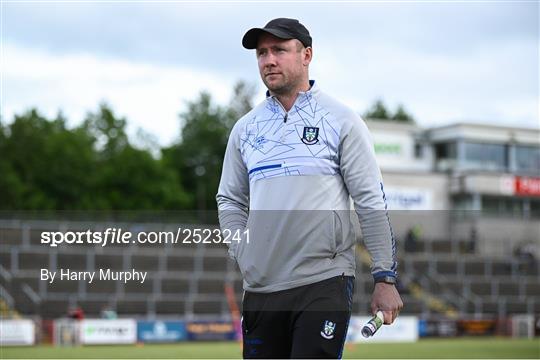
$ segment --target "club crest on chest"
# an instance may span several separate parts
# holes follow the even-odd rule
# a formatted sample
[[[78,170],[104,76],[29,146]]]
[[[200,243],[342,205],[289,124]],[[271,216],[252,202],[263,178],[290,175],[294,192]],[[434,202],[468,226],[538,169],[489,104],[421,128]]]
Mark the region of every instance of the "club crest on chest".
[[[311,145],[315,144],[318,142],[319,128],[317,127],[304,127],[303,132],[302,141],[304,144]]]

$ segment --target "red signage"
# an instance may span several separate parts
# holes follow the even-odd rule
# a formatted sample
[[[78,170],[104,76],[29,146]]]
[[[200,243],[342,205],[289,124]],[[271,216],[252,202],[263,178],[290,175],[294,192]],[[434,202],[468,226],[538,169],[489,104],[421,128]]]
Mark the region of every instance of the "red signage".
[[[523,177],[515,176],[515,195],[525,195],[540,196],[540,178]]]

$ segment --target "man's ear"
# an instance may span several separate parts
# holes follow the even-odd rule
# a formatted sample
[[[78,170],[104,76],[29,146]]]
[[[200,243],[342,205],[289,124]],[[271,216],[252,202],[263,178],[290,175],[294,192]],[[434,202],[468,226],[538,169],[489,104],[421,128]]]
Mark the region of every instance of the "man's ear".
[[[308,66],[310,63],[312,59],[313,54],[313,50],[312,47],[308,47],[304,49],[303,64],[304,66]]]

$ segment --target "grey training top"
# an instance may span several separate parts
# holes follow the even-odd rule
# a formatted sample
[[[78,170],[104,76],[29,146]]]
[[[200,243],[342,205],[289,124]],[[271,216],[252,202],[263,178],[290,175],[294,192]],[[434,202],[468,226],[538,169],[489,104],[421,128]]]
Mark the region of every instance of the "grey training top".
[[[342,274],[355,276],[355,249],[356,236],[350,215],[351,197],[360,223],[366,246],[373,259],[372,273],[374,277],[396,276],[395,243],[387,213],[381,174],[376,162],[372,142],[366,125],[355,112],[322,92],[313,80],[308,92],[300,92],[293,106],[288,113],[274,96],[269,96],[236,123],[230,135],[224,159],[222,175],[217,196],[221,230],[243,231],[249,228],[249,243],[246,235],[239,242],[231,241],[228,253],[237,261],[244,280],[244,290],[265,293],[288,289],[320,281]]]

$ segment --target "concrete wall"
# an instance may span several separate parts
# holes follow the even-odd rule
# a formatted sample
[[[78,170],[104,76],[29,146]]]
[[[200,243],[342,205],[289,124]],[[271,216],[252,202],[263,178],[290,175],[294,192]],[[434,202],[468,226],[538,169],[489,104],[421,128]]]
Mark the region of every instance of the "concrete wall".
[[[474,220],[465,220],[456,222],[452,227],[452,232],[457,239],[468,239],[470,235],[470,231],[472,224],[476,224],[477,234],[477,249],[481,254],[496,257],[505,257],[512,256],[516,246],[528,243],[532,243],[537,258],[540,259],[540,220],[524,220],[508,218],[494,217],[479,217]]]

